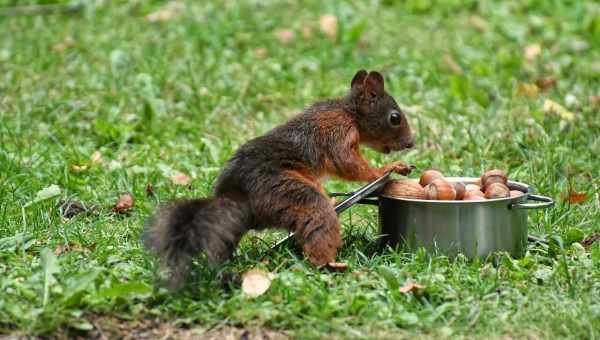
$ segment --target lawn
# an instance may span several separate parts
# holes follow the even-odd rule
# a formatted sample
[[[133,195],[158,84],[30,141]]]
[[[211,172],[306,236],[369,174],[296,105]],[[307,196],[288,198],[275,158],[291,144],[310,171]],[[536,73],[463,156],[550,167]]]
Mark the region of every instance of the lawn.
[[[272,337],[333,338],[465,337],[470,338],[598,338],[600,334],[600,242],[584,247],[580,242],[600,232],[600,5],[594,1],[457,1],[412,0],[406,1],[306,1],[229,1],[170,3],[159,1],[88,1],[80,12],[0,17],[0,334],[108,337],[267,335]],[[406,252],[401,249],[376,252],[377,210],[355,206],[341,215],[345,243],[337,259],[350,265],[345,273],[314,269],[292,245],[267,254],[269,247],[285,234],[274,231],[246,235],[234,260],[221,267],[207,267],[200,257],[187,287],[175,293],[164,288],[157,279],[157,261],[144,251],[139,240],[144,223],[158,204],[174,198],[208,196],[220,168],[242,143],[271,129],[319,99],[344,95],[355,72],[362,68],[379,70],[385,75],[387,88],[405,110],[416,136],[416,149],[398,154],[382,155],[366,149],[366,156],[377,166],[400,158],[422,169],[433,167],[451,175],[476,176],[490,168],[505,168],[511,177],[530,184],[557,201],[555,208],[529,212],[529,231],[550,241],[548,245],[531,243],[524,258],[516,259],[497,253],[497,263]],[[224,279],[253,268],[268,270],[276,274],[269,291],[255,299],[244,296],[238,282]],[[135,198],[134,208],[124,214],[112,210],[120,195],[127,192]],[[332,180],[325,185],[328,191],[350,191],[362,184]],[[88,210],[67,218],[77,211],[60,204],[66,201],[83,202]],[[425,286],[415,293],[401,293],[398,288],[410,281]],[[0,7],[30,2],[2,0]]]

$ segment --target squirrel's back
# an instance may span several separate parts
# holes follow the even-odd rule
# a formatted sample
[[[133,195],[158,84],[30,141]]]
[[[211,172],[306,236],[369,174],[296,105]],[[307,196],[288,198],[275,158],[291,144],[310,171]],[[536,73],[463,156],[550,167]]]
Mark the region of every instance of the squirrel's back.
[[[351,118],[345,110],[346,105],[343,99],[319,102],[309,107],[286,123],[275,128],[264,135],[251,140],[240,147],[226,165],[220,175],[215,188],[216,193],[227,192],[235,188],[249,195],[254,191],[256,185],[263,185],[264,177],[279,175],[282,171],[295,170],[307,172],[318,178],[326,158],[328,139],[330,135],[330,129],[339,128]],[[252,181],[253,177],[258,181]]]

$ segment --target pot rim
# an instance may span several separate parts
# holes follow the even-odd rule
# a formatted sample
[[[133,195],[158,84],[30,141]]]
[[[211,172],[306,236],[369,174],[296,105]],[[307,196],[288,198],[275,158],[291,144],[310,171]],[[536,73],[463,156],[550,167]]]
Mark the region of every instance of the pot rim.
[[[493,203],[500,202],[514,202],[528,196],[528,195],[533,193],[532,187],[522,182],[509,180],[508,183],[509,190],[519,190],[525,193],[521,196],[491,199],[473,200],[463,201],[465,200],[430,200],[407,198],[390,196],[383,194],[379,196],[391,200],[425,204],[464,204],[462,205],[471,204]],[[474,184],[480,177],[444,177],[449,182],[463,182],[465,185],[470,184]],[[418,182],[418,179],[409,178],[410,181]]]

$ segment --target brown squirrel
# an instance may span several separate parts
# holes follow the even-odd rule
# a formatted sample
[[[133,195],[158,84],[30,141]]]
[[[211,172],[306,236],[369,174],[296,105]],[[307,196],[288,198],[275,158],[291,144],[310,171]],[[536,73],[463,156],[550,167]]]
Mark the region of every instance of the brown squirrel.
[[[381,168],[372,168],[360,153],[359,143],[384,153],[413,147],[413,140],[406,116],[392,97],[384,89],[384,79],[379,72],[361,70],[352,78],[350,90],[345,97],[316,103],[297,116],[263,136],[251,140],[239,148],[220,174],[214,189],[214,197],[179,201],[163,207],[148,221],[142,238],[147,249],[159,255],[164,266],[171,270],[172,282],[181,283],[189,270],[188,265],[193,257],[204,250],[210,262],[217,263],[230,259],[242,235],[251,229],[261,230],[271,226],[292,230],[310,262],[319,267],[333,261],[341,244],[340,223],[333,206],[319,181],[330,175],[350,181],[373,181],[389,170],[406,175],[411,169],[401,162],[395,162]]]

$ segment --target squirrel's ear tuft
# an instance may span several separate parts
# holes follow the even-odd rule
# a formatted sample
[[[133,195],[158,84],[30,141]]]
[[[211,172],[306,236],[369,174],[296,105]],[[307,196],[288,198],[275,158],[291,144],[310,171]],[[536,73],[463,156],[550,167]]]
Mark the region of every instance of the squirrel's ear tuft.
[[[355,75],[352,80],[351,83],[351,88],[355,88],[356,86],[363,85],[364,83],[364,81],[367,76],[367,72],[364,70],[359,70]]]
[[[365,80],[365,91],[366,91],[377,96],[383,95],[384,91],[384,80],[383,76],[379,73],[375,71],[371,71],[368,75]]]

